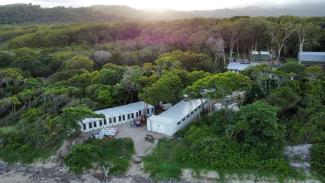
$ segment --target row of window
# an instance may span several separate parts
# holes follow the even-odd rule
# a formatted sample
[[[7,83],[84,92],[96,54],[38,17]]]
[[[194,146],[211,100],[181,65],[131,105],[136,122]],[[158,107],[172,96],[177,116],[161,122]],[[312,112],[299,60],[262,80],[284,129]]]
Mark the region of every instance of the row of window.
[[[192,115],[194,112],[198,112],[196,111],[203,106],[203,105],[207,103],[207,101],[205,101],[205,102],[197,107],[193,110],[192,110],[190,114],[189,114],[185,117],[181,120],[183,121],[180,121],[176,124],[178,125],[182,124],[180,123],[186,120],[185,119],[189,118],[191,114]]]
[[[88,125],[88,129],[96,128],[97,126],[97,124],[100,126],[106,126],[108,122],[110,124],[114,123],[114,124],[118,122],[122,122],[126,120],[126,119],[128,120],[133,119],[137,117],[142,115],[142,110],[139,111],[134,113],[132,113],[128,114],[119,116],[118,117],[104,118],[103,120],[99,120],[98,119],[98,124],[97,122],[97,121],[89,122]],[[153,114],[154,112],[154,108],[148,108],[147,110],[147,114]],[[84,122],[83,124],[83,130],[86,130],[87,128],[86,124]]]

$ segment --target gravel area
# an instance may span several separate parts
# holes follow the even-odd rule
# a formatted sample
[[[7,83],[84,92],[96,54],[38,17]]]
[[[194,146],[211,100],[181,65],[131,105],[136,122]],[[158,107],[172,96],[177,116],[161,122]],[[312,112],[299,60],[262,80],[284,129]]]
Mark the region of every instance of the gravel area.
[[[115,126],[114,127],[118,128],[118,133],[116,137],[117,138],[123,138],[128,137],[132,139],[134,143],[135,149],[135,155],[138,156],[144,156],[151,152],[152,149],[155,145],[155,143],[149,142],[145,140],[146,135],[152,135],[155,139],[159,139],[165,136],[162,135],[157,133],[148,132],[146,129],[146,126],[140,127],[130,127],[130,123],[126,123],[121,125]]]

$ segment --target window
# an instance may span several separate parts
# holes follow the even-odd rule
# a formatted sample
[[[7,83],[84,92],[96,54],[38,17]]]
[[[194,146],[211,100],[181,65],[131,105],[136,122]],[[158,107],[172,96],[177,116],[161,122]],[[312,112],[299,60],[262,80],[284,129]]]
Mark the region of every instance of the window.
[[[119,122],[120,122],[122,118],[121,117],[120,115],[119,117]]]
[[[127,119],[130,119],[130,114],[127,114]]]
[[[134,113],[131,113],[131,117],[133,120],[134,116]]]
[[[193,114],[195,112],[193,111],[190,113]]]
[[[189,116],[190,115],[185,116],[188,118]]]
[[[136,113],[136,117],[138,117],[139,116],[137,111]]]
[[[114,123],[116,123],[116,117],[112,118],[114,119]]]
[[[181,123],[180,120],[177,124],[178,125],[182,124]]]
[[[90,123],[88,124],[90,129],[92,128],[92,123]]]
[[[99,121],[99,126],[102,126],[102,120]]]
[[[142,115],[142,111],[140,109],[139,113],[140,117]]]
[[[111,125],[112,121],[112,118],[109,118],[109,122]]]
[[[94,128],[97,127],[97,123],[98,122],[94,121]]]
[[[181,120],[184,121],[185,121],[185,117]]]
[[[123,120],[124,122],[125,120],[125,115],[122,116]]]
[[[147,114],[150,114],[150,109],[147,109]]]
[[[86,130],[86,124],[83,123],[83,130]]]
[[[151,108],[151,113],[154,113],[154,108]]]
[[[197,109],[197,107],[195,110],[196,113]]]
[[[104,120],[104,125],[107,125],[107,121],[105,117]]]

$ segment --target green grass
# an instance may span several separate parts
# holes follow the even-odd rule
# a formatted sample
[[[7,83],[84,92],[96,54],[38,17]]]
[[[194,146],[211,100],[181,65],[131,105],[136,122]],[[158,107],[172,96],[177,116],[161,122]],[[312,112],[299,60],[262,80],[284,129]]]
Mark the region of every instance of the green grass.
[[[175,140],[162,139],[158,144],[151,154],[143,159],[144,161],[144,167],[145,171],[150,173],[151,177],[157,180],[171,179],[172,178],[176,179],[181,175],[181,171],[184,166],[185,165],[181,163],[177,160],[177,156],[176,154],[178,149],[180,148],[181,144]]]

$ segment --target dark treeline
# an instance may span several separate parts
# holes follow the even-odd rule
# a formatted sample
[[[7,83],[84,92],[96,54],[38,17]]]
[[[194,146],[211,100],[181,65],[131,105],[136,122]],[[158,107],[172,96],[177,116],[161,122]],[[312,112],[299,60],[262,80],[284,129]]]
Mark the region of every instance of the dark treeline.
[[[299,50],[325,51],[325,36],[324,34],[325,22],[324,18],[305,18],[286,16],[277,18],[271,17],[259,17],[255,18],[243,17],[235,17],[228,19],[197,19],[181,20],[165,22],[140,23],[132,22],[101,24],[46,25],[24,26],[5,26],[1,28],[0,35],[1,45],[5,48],[14,49],[24,47],[29,47],[35,49],[61,49],[68,46],[81,45],[92,48],[98,49],[102,49],[110,51],[116,59],[113,63],[130,65],[134,64],[141,65],[145,62],[151,62],[157,59],[158,54],[170,51],[176,49],[184,51],[191,51],[205,53],[215,61],[220,60],[225,64],[226,60],[236,57],[244,59],[249,59],[249,53],[253,50],[268,50],[272,52],[274,56],[274,60],[279,60],[283,57],[296,57]]]
[[[94,10],[90,8],[67,8],[63,7],[47,8],[42,8],[38,5],[24,4],[14,4],[12,5],[0,6],[0,24],[17,24],[40,23],[61,23],[84,22],[98,22],[118,20],[124,19],[121,17],[105,14]]]

